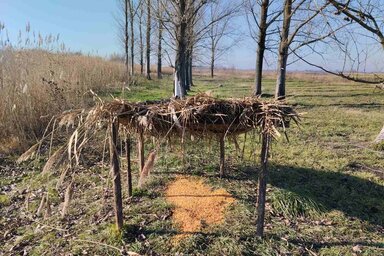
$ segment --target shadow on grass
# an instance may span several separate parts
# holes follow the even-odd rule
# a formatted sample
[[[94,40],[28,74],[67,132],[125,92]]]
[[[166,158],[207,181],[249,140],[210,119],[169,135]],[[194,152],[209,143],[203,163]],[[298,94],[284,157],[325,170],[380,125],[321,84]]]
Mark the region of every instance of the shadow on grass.
[[[320,103],[319,104],[315,103],[299,102],[297,102],[292,105],[294,106],[298,106],[307,108],[324,107],[337,107],[342,108],[361,109],[368,109],[366,110],[380,109],[384,107],[384,104],[378,103],[358,103],[354,104],[344,103],[326,104]]]
[[[305,246],[316,250],[327,247],[341,246],[345,246],[358,245],[379,248],[384,248],[384,243],[376,243],[365,241],[349,241],[331,242],[327,242],[309,241],[305,241],[298,239],[289,239],[288,242],[298,245],[305,245]]]
[[[205,232],[201,231],[191,232],[186,232],[172,229],[162,228],[152,228],[135,224],[127,224],[129,225],[125,225],[124,229],[123,236],[124,241],[129,242],[134,242],[135,240],[139,240],[144,239],[150,235],[165,236],[188,235],[194,235],[213,236],[217,236],[221,235],[215,232]]]
[[[325,211],[337,210],[341,211],[347,216],[351,218],[357,218],[375,225],[384,225],[384,187],[371,181],[353,176],[344,173],[318,170],[291,166],[287,166],[271,165],[269,179],[269,183],[276,187],[287,190],[311,199],[322,207]],[[228,178],[238,180],[250,180],[254,181],[258,178],[255,168],[243,168],[238,174]]]

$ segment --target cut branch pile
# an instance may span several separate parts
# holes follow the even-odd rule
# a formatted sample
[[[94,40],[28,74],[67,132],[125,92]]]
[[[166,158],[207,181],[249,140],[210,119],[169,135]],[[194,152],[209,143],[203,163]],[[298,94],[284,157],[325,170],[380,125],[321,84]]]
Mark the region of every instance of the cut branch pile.
[[[177,136],[188,132],[200,137],[218,134],[233,135],[244,133],[254,129],[262,127],[261,133],[268,133],[275,137],[279,134],[276,127],[280,127],[284,128],[288,126],[291,120],[298,122],[298,115],[291,107],[283,103],[275,101],[269,102],[263,102],[256,98],[232,99],[230,100],[218,99],[200,93],[199,95],[185,99],[172,100],[159,102],[148,102],[130,103],[118,100],[95,107],[91,112],[98,117],[91,120],[110,120],[117,117],[118,122],[132,132],[142,132],[159,138],[173,134]]]

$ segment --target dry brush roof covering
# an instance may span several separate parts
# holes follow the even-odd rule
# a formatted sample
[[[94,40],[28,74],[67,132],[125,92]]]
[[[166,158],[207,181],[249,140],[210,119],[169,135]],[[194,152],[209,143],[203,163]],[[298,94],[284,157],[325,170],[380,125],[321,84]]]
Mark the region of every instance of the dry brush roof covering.
[[[203,94],[183,99],[172,99],[160,101],[150,101],[133,103],[117,99],[111,102],[102,102],[93,108],[68,111],[53,118],[47,130],[52,129],[44,135],[43,139],[20,157],[18,163],[30,159],[38,150],[44,140],[52,139],[58,128],[63,126],[75,128],[66,145],[59,148],[60,152],[67,150],[69,159],[75,158],[77,163],[81,151],[93,135],[112,121],[116,121],[131,133],[139,132],[162,139],[168,136],[176,136],[181,137],[186,133],[193,134],[197,137],[202,137],[216,135],[227,136],[241,134],[256,129],[262,134],[268,134],[274,137],[279,136],[278,127],[285,129],[293,119],[294,123],[299,123],[299,116],[292,107],[280,101],[262,101],[255,97],[239,99],[219,99]]]
[[[243,133],[261,127],[264,129],[272,129],[269,131],[272,135],[276,135],[277,131],[275,127],[287,127],[291,120],[298,122],[298,116],[294,109],[283,102],[275,101],[266,102],[254,97],[239,99],[218,99],[204,94],[200,94],[195,96],[184,99],[173,99],[164,101],[131,103],[120,100],[115,100],[111,102],[95,107],[94,113],[100,117],[109,118],[117,118],[118,122],[129,130],[134,132],[141,131],[150,135],[159,137],[174,134],[181,134],[187,132],[202,136],[216,134],[221,134],[230,135]]]

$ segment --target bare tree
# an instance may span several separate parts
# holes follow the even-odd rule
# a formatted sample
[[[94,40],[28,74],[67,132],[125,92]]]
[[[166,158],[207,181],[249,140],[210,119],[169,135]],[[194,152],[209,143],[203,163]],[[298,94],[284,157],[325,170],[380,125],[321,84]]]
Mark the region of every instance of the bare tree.
[[[340,20],[349,24],[349,28],[339,32],[344,34],[345,40],[341,42],[340,37],[333,41],[335,43],[334,47],[338,47],[344,55],[344,64],[340,71],[331,70],[319,64],[314,63],[302,57],[302,61],[310,65],[330,74],[341,77],[348,80],[360,83],[373,84],[384,83],[384,78],[379,73],[369,77],[363,76],[359,76],[361,63],[366,64],[366,59],[361,60],[361,54],[363,51],[360,44],[354,36],[358,32],[359,37],[364,37],[370,40],[377,41],[384,51],[384,21],[382,18],[382,14],[384,11],[384,7],[381,0],[354,0],[342,1],[328,0],[336,10],[333,14],[342,18]],[[348,71],[347,59],[351,63]],[[356,66],[352,65],[357,62]]]
[[[128,82],[129,74],[129,9],[128,5],[129,0],[120,0],[116,3],[118,3],[119,12],[117,17],[115,17],[115,19],[119,27],[119,37],[122,42],[124,50],[124,61],[126,69],[127,80]],[[123,18],[120,17],[122,16]]]
[[[322,20],[318,23],[315,22],[315,18],[322,14],[325,9],[330,3],[326,1],[322,3],[314,0],[302,0],[298,1],[288,0],[284,0],[283,22],[280,34],[280,40],[278,52],[278,62],[277,69],[278,75],[276,83],[275,98],[277,99],[281,99],[285,98],[286,92],[285,90],[286,86],[286,75],[288,63],[288,58],[291,53],[295,53],[295,56],[300,56],[298,50],[306,46],[310,47],[313,44],[323,41],[334,34],[336,30],[340,29],[341,27],[335,29],[328,23]],[[322,23],[324,27],[320,27]]]
[[[120,36],[124,45],[124,51],[125,63],[127,71],[127,76],[131,77],[134,75],[135,57],[135,18],[137,15],[138,10],[141,4],[142,0],[118,0],[119,8],[121,13],[116,19],[121,29],[121,34]],[[122,16],[124,18],[119,18]]]
[[[131,57],[130,74],[132,77],[134,74],[134,59],[135,53],[134,55],[135,43],[134,24],[134,18],[136,15],[137,11],[137,7],[135,6],[135,2],[132,0],[124,0],[127,2],[129,13],[130,32],[130,53]]]
[[[271,10],[271,6],[275,4],[278,1],[270,0],[246,0],[244,4],[247,16],[248,25],[249,25],[252,38],[256,41],[257,45],[256,60],[255,89],[255,95],[259,97],[262,93],[262,81],[264,58],[265,52],[267,49],[267,36],[276,33],[277,29],[268,32],[272,24],[274,24],[282,14],[283,10],[280,5],[277,5],[275,9]],[[257,29],[255,31],[253,28],[253,24],[255,24]]]
[[[328,0],[337,9],[338,13],[343,13],[347,17],[359,25],[366,30],[377,36],[378,40],[384,50],[384,34],[383,30],[384,26],[384,22],[382,18],[383,5],[382,1],[360,0],[349,0],[345,1]]]
[[[157,1],[158,15],[158,40],[157,59],[157,78],[160,79],[162,78],[162,49],[163,31],[163,20],[162,22],[163,12],[161,2],[161,0],[159,0]]]
[[[213,79],[214,76],[215,65],[217,61],[235,45],[238,38],[234,38],[235,34],[235,27],[231,25],[234,17],[238,10],[236,6],[233,5],[233,2],[224,2],[216,1],[208,5],[206,12],[207,19],[204,24],[212,24],[206,28],[208,28],[205,37],[206,44],[203,47],[209,50],[210,59],[209,57],[210,74]],[[222,15],[225,13],[229,15]],[[221,16],[225,16],[224,17],[220,19]]]
[[[188,38],[188,25],[194,24],[194,19],[202,8],[207,2],[207,0],[171,0],[167,1],[163,0],[162,3],[165,16],[163,22],[163,24],[175,42],[175,74],[174,85],[175,83],[174,96],[183,98],[187,92],[186,76],[187,64]]]
[[[174,89],[174,95],[177,97],[184,97],[187,93],[189,87],[192,83],[192,66],[194,47],[206,34],[209,27],[223,18],[229,15],[227,11],[205,26],[197,26],[201,20],[200,17],[202,17],[204,9],[208,3],[213,2],[213,0],[162,0],[161,2],[164,11],[164,15],[162,24],[168,35],[173,43],[167,44],[175,51],[174,72]],[[164,44],[167,40],[163,40]]]
[[[151,74],[150,76],[151,71],[150,64],[151,46],[151,4],[151,0],[147,0],[146,4],[147,6],[147,14],[146,33],[146,76],[148,80],[151,80]]]
[[[140,5],[139,18],[139,47],[140,55],[140,74],[143,75],[144,73],[144,45],[143,32],[143,28],[144,10],[144,5],[142,4]]]

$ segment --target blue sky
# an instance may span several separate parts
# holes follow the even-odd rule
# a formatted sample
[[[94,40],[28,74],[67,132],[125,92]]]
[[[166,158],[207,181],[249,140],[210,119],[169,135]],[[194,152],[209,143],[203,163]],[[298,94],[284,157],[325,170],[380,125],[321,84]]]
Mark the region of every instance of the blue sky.
[[[16,41],[19,30],[25,30],[25,26],[29,21],[32,31],[40,32],[44,35],[51,34],[60,34],[60,40],[69,48],[73,51],[80,51],[105,57],[113,53],[118,53],[122,51],[117,34],[117,26],[114,17],[117,13],[117,5],[116,0],[0,0],[0,22],[4,23],[9,35],[11,41]],[[243,40],[230,52],[221,60],[220,65],[228,67],[234,67],[244,69],[254,69],[255,65],[255,53],[256,45],[248,36],[247,24],[245,20],[238,20],[239,27],[242,27],[244,33]],[[375,54],[370,61],[367,67],[367,71],[383,71],[383,67],[382,63],[383,55],[380,50],[380,54]],[[342,65],[340,58],[337,54],[330,52],[330,56],[324,64],[329,68],[336,69]],[[289,67],[292,70],[304,70],[313,69],[299,62]],[[268,69],[275,69],[275,58],[272,59],[271,65],[266,67]],[[312,58],[313,62],[321,62],[321,59]]]
[[[50,34],[60,34],[61,40],[66,46],[75,51],[82,51],[86,53],[92,53],[104,56],[120,51],[119,43],[117,37],[117,30],[113,15],[116,11],[117,6],[115,1],[111,0],[0,0],[0,21],[2,21],[9,33],[11,40],[16,40],[19,29],[23,30],[28,22],[30,22],[32,30],[39,31],[44,35]]]

